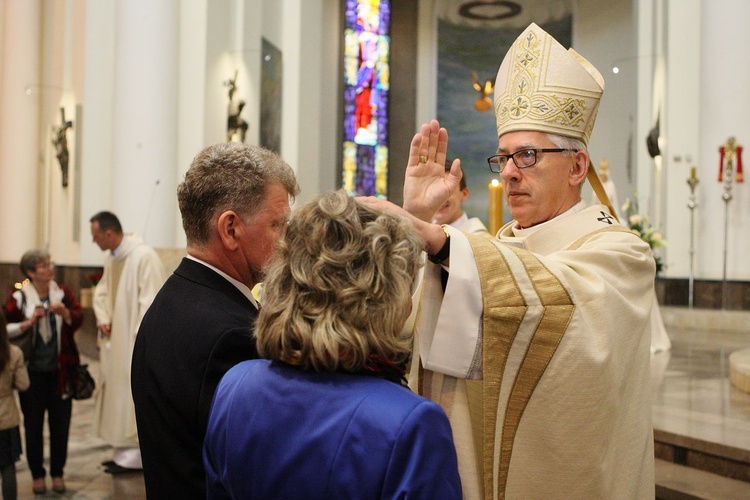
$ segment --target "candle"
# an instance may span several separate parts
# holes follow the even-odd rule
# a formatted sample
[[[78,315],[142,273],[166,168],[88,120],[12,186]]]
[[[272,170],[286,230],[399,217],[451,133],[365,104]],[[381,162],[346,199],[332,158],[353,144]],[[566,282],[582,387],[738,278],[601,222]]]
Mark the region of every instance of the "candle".
[[[496,234],[502,226],[503,220],[503,186],[497,179],[493,179],[489,185],[489,230],[492,235],[496,235]]]
[[[737,146],[736,149],[737,162],[736,175],[736,179],[738,183],[743,183],[744,179],[742,159],[742,153],[743,149],[741,146]]]
[[[693,180],[697,179],[696,178],[696,168],[697,167],[693,166],[690,171],[690,178]]]

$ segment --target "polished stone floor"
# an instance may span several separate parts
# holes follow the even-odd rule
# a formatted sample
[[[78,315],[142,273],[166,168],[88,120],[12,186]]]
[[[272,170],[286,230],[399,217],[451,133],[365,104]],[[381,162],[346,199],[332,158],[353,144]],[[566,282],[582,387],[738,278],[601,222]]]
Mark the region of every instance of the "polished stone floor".
[[[732,386],[728,379],[728,357],[731,352],[750,346],[750,312],[731,312],[696,310],[665,307],[662,311],[672,343],[672,351],[655,354],[652,359],[652,385],[654,424],[657,430],[734,449],[750,456],[750,395]],[[68,460],[65,472],[68,491],[64,496],[51,493],[35,497],[31,491],[31,478],[23,456],[17,467],[19,498],[141,499],[145,497],[142,473],[114,476],[104,473],[101,462],[111,457],[110,450],[105,443],[91,435],[93,400],[74,402]],[[84,337],[79,342],[85,361],[89,363],[95,376],[98,370],[95,351]]]
[[[744,463],[750,463],[750,395],[729,382],[729,357],[732,352],[750,348],[750,312],[689,310],[684,308],[663,308],[665,323],[672,341],[672,350],[652,356],[653,419],[657,441],[661,437],[673,444]]]
[[[65,479],[68,492],[62,495],[51,492],[51,479],[47,478],[47,495],[34,495],[32,491],[32,479],[24,455],[17,464],[18,499],[64,498],[87,499],[120,499],[137,500],[146,498],[142,472],[130,473],[113,476],[104,472],[101,462],[112,459],[111,448],[102,440],[92,435],[92,430],[94,407],[94,398],[83,401],[74,401],[73,405],[67,462],[65,469]],[[98,362],[94,359],[84,355],[85,346],[82,346],[82,362],[90,364],[89,369],[94,377],[98,378]],[[49,450],[45,446],[45,467],[48,471]]]

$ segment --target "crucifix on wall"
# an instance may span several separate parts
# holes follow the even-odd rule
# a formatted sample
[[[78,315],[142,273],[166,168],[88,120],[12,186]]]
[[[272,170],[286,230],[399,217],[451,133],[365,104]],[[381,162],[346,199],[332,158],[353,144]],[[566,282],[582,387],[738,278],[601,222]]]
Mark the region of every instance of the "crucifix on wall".
[[[52,142],[56,150],[56,156],[60,164],[62,176],[62,187],[68,187],[68,174],[69,154],[66,135],[68,129],[73,127],[73,122],[65,119],[65,111],[64,107],[60,107],[61,119],[61,124],[58,128],[53,126],[53,130],[55,137]]]

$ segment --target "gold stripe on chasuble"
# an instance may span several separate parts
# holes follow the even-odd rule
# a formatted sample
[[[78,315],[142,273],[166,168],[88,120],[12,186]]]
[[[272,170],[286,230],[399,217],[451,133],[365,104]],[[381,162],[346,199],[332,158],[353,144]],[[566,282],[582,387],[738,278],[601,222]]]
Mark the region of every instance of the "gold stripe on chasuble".
[[[497,491],[497,498],[504,498],[514,439],[524,411],[537,385],[563,337],[574,311],[572,300],[558,279],[530,252],[509,247],[517,256],[525,268],[544,309],[539,323],[533,335],[512,387],[504,415],[497,474],[497,484],[494,488],[494,444],[496,440],[497,415],[502,377],[509,352],[527,309],[525,300],[502,252],[490,242],[477,236],[467,235],[471,244],[481,279],[483,299],[483,374],[481,399],[471,395],[474,390],[469,390],[469,399],[473,425],[475,421],[475,413],[482,412],[482,427],[480,433],[475,432],[475,442],[481,442],[480,464],[485,498],[494,499],[493,492]]]
[[[573,250],[578,248],[589,239],[593,236],[599,233],[606,232],[628,232],[640,237],[635,231],[622,226],[616,225],[608,226],[592,232],[585,235],[577,240],[572,244],[565,250]]]
[[[484,492],[484,497],[490,499],[494,498],[494,444],[496,440],[497,414],[502,377],[509,352],[527,309],[526,303],[502,253],[490,240],[481,236],[466,234],[471,245],[481,280],[483,302],[482,377],[480,394],[473,381],[467,381],[467,388],[475,445],[478,455],[479,473]],[[504,493],[504,482],[501,489],[499,484],[498,489]],[[482,423],[477,426],[473,425],[478,422]]]
[[[527,251],[509,247],[517,256],[525,268],[543,307],[542,317],[533,335],[512,387],[505,413],[500,452],[500,462],[498,468],[498,497],[503,499],[515,436],[523,414],[539,381],[544,373],[566,331],[574,312],[575,307],[567,291],[557,277],[546,268],[535,255]]]

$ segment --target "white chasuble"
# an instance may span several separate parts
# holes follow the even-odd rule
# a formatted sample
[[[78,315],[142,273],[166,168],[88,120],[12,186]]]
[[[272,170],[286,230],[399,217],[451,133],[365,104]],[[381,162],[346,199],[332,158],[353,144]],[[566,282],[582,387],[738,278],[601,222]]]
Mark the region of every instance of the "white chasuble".
[[[649,248],[639,237],[617,223],[600,204],[585,209],[583,205],[518,237],[513,234],[512,222],[501,229],[496,240],[451,230],[450,276],[444,293],[441,286],[439,265],[425,265],[415,348],[424,369],[418,382],[413,369],[410,384],[444,408],[452,423],[465,498],[654,498],[654,460],[649,377],[650,363],[650,318],[654,297],[654,261]]]
[[[114,447],[138,447],[138,439],[130,381],[132,352],[139,326],[148,308],[167,277],[163,264],[154,250],[135,234],[127,234],[124,247],[116,256],[108,255],[105,261],[103,275],[95,290],[94,297],[94,310],[98,324],[111,324],[111,337],[100,339],[100,371],[95,402],[94,433]]]

